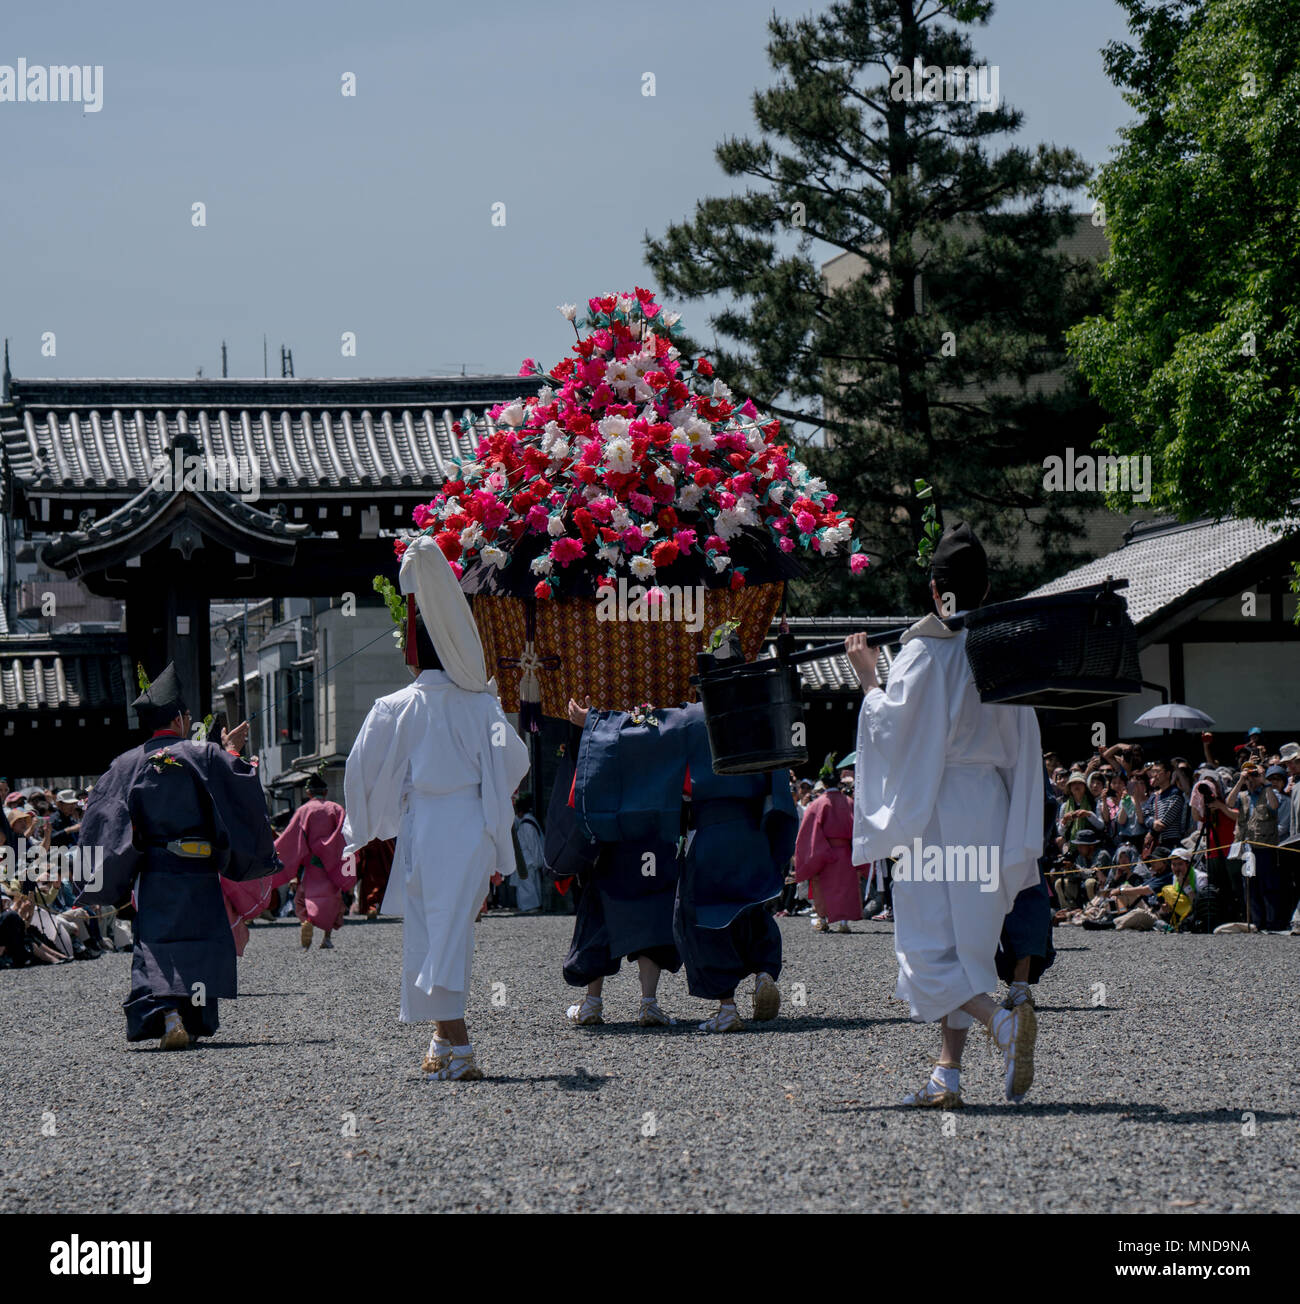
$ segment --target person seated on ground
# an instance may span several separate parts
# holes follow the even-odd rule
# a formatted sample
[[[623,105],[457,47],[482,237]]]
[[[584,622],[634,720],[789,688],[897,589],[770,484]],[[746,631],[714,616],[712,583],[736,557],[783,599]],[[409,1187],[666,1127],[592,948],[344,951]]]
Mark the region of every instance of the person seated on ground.
[[[1073,849],[1069,861],[1075,871],[1057,878],[1057,894],[1063,905],[1081,906],[1093,897],[1106,877],[1112,863],[1111,853],[1102,848],[1099,834],[1089,826],[1075,833]]]
[[[19,895],[13,900],[13,908],[0,917],[0,945],[6,957],[16,968],[34,964],[61,964],[72,957],[52,947],[34,923],[36,913],[35,904],[29,896]]]
[[[1095,833],[1100,833],[1103,823],[1096,813],[1096,802],[1088,795],[1088,782],[1083,771],[1076,768],[1069,775],[1067,781],[1067,794],[1062,802],[1058,816],[1057,833],[1063,850],[1074,845],[1081,830],[1088,827]]]

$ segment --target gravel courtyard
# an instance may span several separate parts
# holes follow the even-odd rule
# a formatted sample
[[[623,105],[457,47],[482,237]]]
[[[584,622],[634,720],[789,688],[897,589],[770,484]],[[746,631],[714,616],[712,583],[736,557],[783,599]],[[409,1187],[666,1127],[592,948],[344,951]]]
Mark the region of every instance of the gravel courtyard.
[[[859,922],[851,936],[813,935],[805,919],[781,920],[786,952],[780,1019],[733,1036],[704,1037],[693,1027],[712,1007],[687,995],[683,975],[665,976],[660,1000],[683,1024],[675,1029],[637,1029],[635,973],[628,968],[606,984],[606,1027],[573,1030],[561,1017],[572,996],[559,974],[571,920],[491,915],[479,925],[470,1025],[488,1081],[426,1085],[418,1069],[428,1032],[396,1021],[400,922],[349,923],[332,951],[300,951],[296,921],[255,927],[240,972],[241,1000],[223,1003],[218,1038],[182,1055],[126,1045],[120,1004],[128,986],[129,956],[0,975],[0,1040],[6,1111],[0,1181],[3,1212],[576,1210],[641,1211],[1297,1211],[1300,1207],[1297,1046],[1300,939],[1267,936],[1185,937],[1057,929],[1058,961],[1036,992],[1041,1018],[1036,1083],[1021,1108],[1001,1103],[998,1066],[976,1029],[963,1073],[966,1108],[948,1115],[899,1107],[899,1095],[923,1082],[937,1047],[937,1031],[912,1025],[894,995],[891,927]]]

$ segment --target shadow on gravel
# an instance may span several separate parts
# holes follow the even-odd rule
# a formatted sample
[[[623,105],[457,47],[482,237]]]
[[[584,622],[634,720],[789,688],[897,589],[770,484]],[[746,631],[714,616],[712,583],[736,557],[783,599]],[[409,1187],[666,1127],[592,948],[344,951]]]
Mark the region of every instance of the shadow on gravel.
[[[333,1039],[298,1040],[290,1041],[256,1041],[252,1042],[224,1041],[204,1041],[196,1047],[192,1046],[182,1054],[193,1054],[195,1050],[205,1053],[212,1051],[227,1049],[243,1049],[259,1047],[294,1046],[317,1046],[334,1045]],[[163,1051],[155,1044],[146,1046],[142,1045],[137,1049],[127,1046],[128,1053],[136,1053],[177,1055],[177,1051]]]
[[[1240,1125],[1242,1111],[1225,1109],[1192,1111],[1169,1110],[1159,1105],[1084,1101],[1076,1103],[1058,1102],[1038,1104],[1026,1102],[1017,1106],[1005,1102],[981,1103],[964,1102],[960,1112],[967,1116],[976,1115],[1057,1116],[1074,1114],[1118,1115],[1122,1121],[1126,1119],[1148,1123],[1218,1123]],[[824,1113],[898,1113],[922,1115],[935,1112],[900,1103],[881,1105],[864,1105],[853,1102],[840,1102],[840,1107],[826,1107]],[[1280,1121],[1295,1120],[1297,1114],[1254,1110],[1255,1121]]]
[[[1115,1006],[1087,1006],[1083,1007],[1073,1006],[1059,1006],[1037,1005],[1036,1009],[1038,1013],[1063,1012],[1082,1012],[1108,1014],[1118,1012],[1124,1008]]]
[[[572,1074],[561,1074],[539,1075],[530,1077],[489,1074],[479,1081],[484,1085],[537,1085],[550,1082],[555,1084],[558,1089],[565,1091],[596,1092],[612,1077],[591,1074],[580,1068]],[[479,1083],[465,1083],[460,1085],[470,1087],[479,1085]],[[441,1082],[429,1085],[442,1085]]]
[[[910,1019],[903,1016],[872,1019],[868,1018],[817,1018],[793,1016],[763,1022],[742,1016],[746,1033],[755,1032],[766,1034],[799,1033],[821,1030],[839,1030],[868,1029],[882,1025],[911,1023]],[[688,1035],[699,1038],[698,1019],[685,1019],[670,1027],[642,1027],[634,1021],[587,1026],[578,1029],[583,1035],[592,1037],[633,1035],[640,1036],[673,1036]],[[735,1034],[716,1034],[723,1037]]]

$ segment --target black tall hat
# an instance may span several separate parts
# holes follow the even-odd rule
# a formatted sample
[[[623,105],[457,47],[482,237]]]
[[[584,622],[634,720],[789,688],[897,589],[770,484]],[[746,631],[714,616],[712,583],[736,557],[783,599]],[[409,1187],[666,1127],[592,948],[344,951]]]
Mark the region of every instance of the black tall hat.
[[[931,574],[941,590],[947,587],[960,588],[967,591],[976,590],[981,598],[988,585],[988,565],[986,553],[967,522],[957,522],[946,529],[934,550],[931,562]]]
[[[155,729],[167,724],[187,709],[181,694],[181,686],[173,662],[169,664],[132,703],[142,725],[148,728]]]

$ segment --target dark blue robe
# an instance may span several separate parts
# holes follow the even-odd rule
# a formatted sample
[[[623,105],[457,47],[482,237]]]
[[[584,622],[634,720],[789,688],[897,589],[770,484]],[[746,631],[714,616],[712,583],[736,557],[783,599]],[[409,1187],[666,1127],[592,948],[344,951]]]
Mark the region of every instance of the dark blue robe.
[[[1016,897],[1011,911],[1005,918],[995,962],[999,976],[1008,983],[1013,982],[1016,963],[1021,958],[1030,958],[1029,983],[1037,983],[1042,975],[1054,962],[1055,954],[1052,936],[1052,894],[1046,874],[1054,861],[1057,805],[1050,786],[1050,779],[1044,770],[1044,847],[1039,862],[1040,875],[1038,883],[1024,889]]]
[[[599,843],[629,849],[618,861],[621,890],[640,908],[654,891],[640,876],[640,856],[647,850],[670,848],[683,827],[683,790],[689,774],[688,835],[684,857],[676,862],[671,935],[685,965],[690,993],[712,999],[730,995],[745,976],[763,971],[776,978],[782,969],[780,932],[766,905],[781,894],[786,867],[794,849],[797,819],[786,773],[719,777],[713,771],[702,707],[696,705],[653,712],[658,725],[638,724],[625,712],[590,712],[579,750],[574,794],[579,826]],[[602,897],[608,927],[610,893]],[[662,851],[656,854],[656,875],[661,874]],[[655,897],[660,910],[670,897]]]
[[[634,724],[625,713],[592,711],[580,736],[575,729],[558,773],[548,812],[546,861],[554,874],[574,874],[580,886],[573,937],[563,971],[566,982],[579,987],[617,972],[623,958],[647,957],[661,968],[675,973],[682,965],[673,937],[673,910],[678,876],[677,826],[644,806],[644,797],[624,788],[623,760],[644,757],[644,735],[653,727]],[[680,824],[680,795],[675,818]],[[619,818],[619,803],[627,808]],[[575,805],[568,805],[571,788]],[[575,769],[581,780],[574,784]]]
[[[265,876],[279,866],[256,768],[215,745],[194,743],[165,733],[119,756],[92,792],[79,834],[79,846],[103,848],[103,880],[97,891],[83,890],[78,903],[116,905],[126,900],[135,885],[136,903],[131,991],[125,1004],[128,1042],[161,1037],[166,1009],[177,1009],[192,1036],[209,1036],[218,1029],[218,997],[237,997],[235,944],[220,885],[221,875],[237,882]],[[191,835],[211,842],[214,855],[203,860],[174,855],[163,844]],[[175,763],[163,762],[164,751]]]

